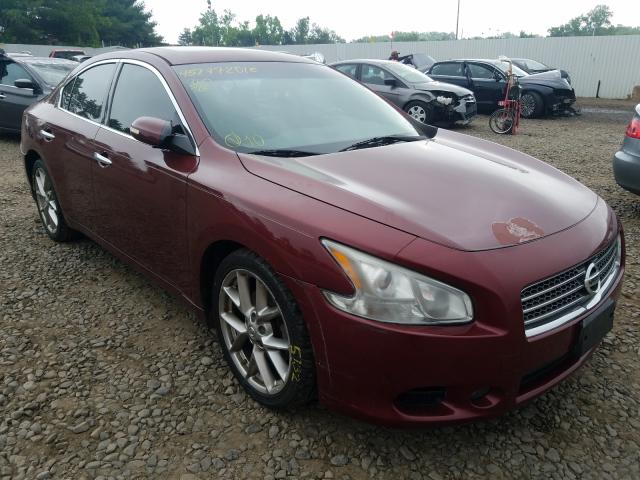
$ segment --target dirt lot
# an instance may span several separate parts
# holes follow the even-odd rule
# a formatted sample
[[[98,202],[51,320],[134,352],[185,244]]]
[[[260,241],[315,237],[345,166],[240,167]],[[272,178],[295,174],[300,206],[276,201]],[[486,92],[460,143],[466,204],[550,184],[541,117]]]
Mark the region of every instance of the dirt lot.
[[[496,420],[463,426],[420,430],[389,430],[335,415],[316,405],[286,414],[275,414],[258,406],[241,391],[228,372],[212,335],[178,302],[88,240],[62,245],[49,241],[40,225],[23,176],[17,139],[0,138],[0,478],[30,479],[139,478],[350,478],[437,479],[460,478],[541,478],[574,479],[640,478],[640,304],[638,288],[640,281],[640,198],[620,190],[612,179],[611,156],[619,145],[630,111],[629,104],[587,102],[582,117],[525,121],[519,136],[494,136],[484,116],[462,132],[498,141],[548,162],[585,183],[608,201],[624,222],[628,244],[627,276],[613,331],[587,365],[561,385],[525,407]]]

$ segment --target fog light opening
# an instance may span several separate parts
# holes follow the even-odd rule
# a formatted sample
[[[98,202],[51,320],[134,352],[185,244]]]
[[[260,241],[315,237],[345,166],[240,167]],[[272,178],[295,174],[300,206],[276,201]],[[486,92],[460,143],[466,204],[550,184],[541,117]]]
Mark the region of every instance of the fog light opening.
[[[485,386],[476,390],[471,394],[470,399],[471,403],[475,406],[481,408],[486,408],[492,406],[494,403],[489,396],[491,392],[491,387]]]

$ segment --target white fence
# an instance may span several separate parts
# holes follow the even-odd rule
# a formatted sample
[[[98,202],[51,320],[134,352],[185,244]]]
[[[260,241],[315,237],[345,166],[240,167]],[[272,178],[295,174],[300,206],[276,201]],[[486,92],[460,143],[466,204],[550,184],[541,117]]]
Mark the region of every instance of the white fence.
[[[500,54],[516,58],[530,58],[569,71],[577,96],[595,97],[600,82],[599,96],[605,98],[626,98],[631,95],[634,86],[640,86],[640,35],[623,36],[530,38],[416,42],[393,42],[393,48],[402,54],[415,53],[425,53],[439,60],[458,58],[497,58]],[[258,48],[303,54],[318,51],[325,55],[327,62],[358,58],[386,58],[390,55],[391,43],[351,43],[345,44],[262,46]],[[47,56],[52,49],[75,48],[61,46],[0,44],[8,52],[30,51],[36,56]],[[108,47],[104,49],[82,48],[89,54],[93,55],[122,47]]]
[[[600,82],[599,96],[605,98],[626,98],[631,95],[634,86],[640,85],[640,35],[623,36],[527,38],[416,42],[393,42],[393,48],[402,54],[415,53],[425,53],[439,60],[459,58],[497,58],[500,54],[516,58],[530,58],[569,71],[577,95],[584,97],[595,97]],[[301,54],[315,52],[322,52],[328,62],[358,58],[388,58],[391,50],[391,43],[353,43],[351,44],[262,46],[260,48]]]

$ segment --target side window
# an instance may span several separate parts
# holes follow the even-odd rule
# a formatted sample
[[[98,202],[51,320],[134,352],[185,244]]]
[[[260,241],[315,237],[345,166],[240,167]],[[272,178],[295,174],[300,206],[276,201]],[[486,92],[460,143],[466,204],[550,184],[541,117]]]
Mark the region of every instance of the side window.
[[[355,79],[356,77],[357,65],[353,64],[346,64],[344,65],[340,65],[336,67],[336,69],[345,74]]]
[[[175,125],[180,123],[177,113],[163,85],[154,73],[146,68],[136,65],[124,64],[119,75],[111,107],[108,123],[109,127],[128,134],[133,121],[142,116],[154,117],[169,121]]]
[[[66,98],[68,102],[66,109],[82,117],[95,121],[101,121],[103,114],[107,95],[115,67],[115,64],[104,64],[89,69],[78,75],[74,81],[68,84],[63,92],[62,100],[63,106]],[[69,88],[69,92],[64,92]]]
[[[69,81],[64,87],[61,93],[61,100],[60,104],[61,108],[68,110],[69,108],[69,103],[75,82],[75,78]]]
[[[456,76],[464,77],[463,68],[463,63],[443,63],[432,66],[431,74],[435,75]]]
[[[468,63],[468,67],[472,78],[481,79],[493,79],[495,78],[494,74],[494,70],[484,65]]]
[[[384,70],[378,67],[370,65],[362,65],[362,72],[361,74],[362,82],[368,84],[380,85],[384,85],[384,81],[388,79],[394,79],[394,77],[390,74]]]
[[[14,62],[0,62],[0,84],[14,86],[14,82],[19,79],[27,79],[31,80],[32,78],[24,68],[20,65]]]

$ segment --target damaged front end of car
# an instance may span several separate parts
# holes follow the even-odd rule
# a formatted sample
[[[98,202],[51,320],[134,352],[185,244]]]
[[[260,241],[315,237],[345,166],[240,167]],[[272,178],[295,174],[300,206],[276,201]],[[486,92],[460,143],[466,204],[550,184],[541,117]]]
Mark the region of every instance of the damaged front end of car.
[[[432,92],[435,98],[432,103],[437,111],[437,119],[458,125],[469,125],[477,113],[477,106],[475,96],[470,94],[460,97],[453,93],[444,92]]]

